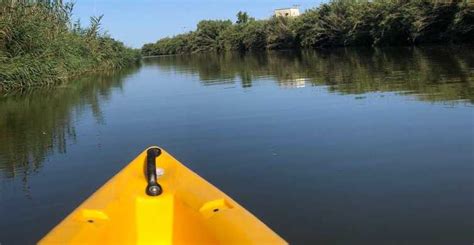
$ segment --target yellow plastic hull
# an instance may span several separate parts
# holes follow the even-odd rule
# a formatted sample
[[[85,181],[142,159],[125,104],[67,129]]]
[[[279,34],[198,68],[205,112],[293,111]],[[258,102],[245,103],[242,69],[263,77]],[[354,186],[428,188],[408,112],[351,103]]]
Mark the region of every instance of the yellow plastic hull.
[[[249,212],[225,194],[180,163],[164,150],[156,160],[157,167],[164,169],[164,175],[158,179],[158,183],[162,186],[163,192],[160,196],[150,196],[145,193],[147,182],[145,175],[146,150],[142,153],[120,172],[98,190],[67,217],[38,243],[43,244],[217,244],[287,244],[284,240]]]

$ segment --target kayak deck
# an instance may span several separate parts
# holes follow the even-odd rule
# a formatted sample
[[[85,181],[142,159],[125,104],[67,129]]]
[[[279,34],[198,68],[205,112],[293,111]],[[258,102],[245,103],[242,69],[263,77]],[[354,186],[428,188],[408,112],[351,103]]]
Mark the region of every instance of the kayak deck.
[[[143,152],[127,166],[92,195],[38,243],[43,244],[74,243],[102,244],[107,243],[123,244],[128,243],[190,244],[286,244],[286,242],[263,223],[229,197],[180,163],[165,151],[161,150],[161,154],[156,159],[157,167],[164,169],[164,175],[158,178],[158,182],[164,192],[157,196],[146,195],[145,190],[147,183],[145,176],[147,152]]]

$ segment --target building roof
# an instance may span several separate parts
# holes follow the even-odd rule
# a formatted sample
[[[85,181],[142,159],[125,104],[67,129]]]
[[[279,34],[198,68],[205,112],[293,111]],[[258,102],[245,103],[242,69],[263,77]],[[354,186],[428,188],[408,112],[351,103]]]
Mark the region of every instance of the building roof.
[[[275,9],[275,11],[280,10],[286,10],[295,9],[299,9],[295,7],[290,7],[288,8],[281,8]]]

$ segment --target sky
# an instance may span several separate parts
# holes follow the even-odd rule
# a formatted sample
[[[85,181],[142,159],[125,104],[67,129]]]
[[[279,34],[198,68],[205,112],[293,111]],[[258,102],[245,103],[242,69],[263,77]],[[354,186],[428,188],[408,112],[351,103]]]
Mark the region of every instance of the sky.
[[[232,0],[204,0],[200,1],[194,0],[134,0],[81,0],[75,2],[73,19],[79,19],[82,25],[88,24],[90,16],[95,16],[104,15],[102,22],[103,29],[114,38],[123,42],[128,46],[136,48],[140,48],[143,44],[153,42],[164,37],[194,30],[199,21],[205,19],[230,19],[235,22],[237,11],[246,11],[249,15],[258,19],[264,19],[271,16],[274,9],[279,8],[291,7],[296,4],[300,5],[300,11],[314,7],[320,4],[322,0]]]

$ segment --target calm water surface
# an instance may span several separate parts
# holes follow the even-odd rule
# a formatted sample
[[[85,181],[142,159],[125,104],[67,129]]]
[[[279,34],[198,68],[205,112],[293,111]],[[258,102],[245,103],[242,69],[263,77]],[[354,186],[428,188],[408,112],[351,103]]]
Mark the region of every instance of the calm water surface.
[[[160,145],[202,176],[223,190],[259,217],[287,240],[296,244],[472,244],[474,229],[474,54],[468,47],[447,49],[432,47],[374,50],[336,50],[329,52],[286,52],[240,55],[234,54],[157,57],[144,60],[141,65],[118,73],[90,76],[58,87],[13,93],[0,96],[0,244],[34,243],[96,189],[123,167],[148,145]]]

